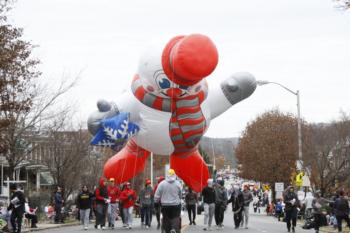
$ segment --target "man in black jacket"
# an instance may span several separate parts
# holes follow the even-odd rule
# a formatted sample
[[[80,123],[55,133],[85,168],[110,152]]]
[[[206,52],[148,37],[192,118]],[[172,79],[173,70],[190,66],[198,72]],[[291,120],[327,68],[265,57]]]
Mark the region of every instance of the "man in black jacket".
[[[234,219],[235,229],[238,229],[242,220],[242,215],[244,203],[244,198],[242,193],[238,186],[234,186],[233,191],[232,189],[230,200],[229,198],[228,203],[232,203],[232,210],[234,214]]]
[[[292,226],[292,232],[295,232],[295,230],[297,219],[297,214],[298,212],[297,207],[299,206],[299,202],[297,194],[294,191],[294,187],[290,186],[285,190],[284,194],[285,210],[286,217],[285,215],[285,217],[287,225],[287,229],[289,233],[291,229],[291,224]],[[292,220],[292,225],[291,223]]]
[[[349,214],[349,206],[348,199],[347,201],[344,197],[344,193],[341,189],[338,193],[339,195],[338,199],[337,197],[334,203],[334,211],[337,221],[338,228],[338,232],[342,232],[342,220],[344,219],[349,227],[350,227]]]
[[[12,196],[11,194],[10,204],[8,208],[8,210],[12,210],[10,219],[13,230],[12,232],[19,233],[21,232],[21,228],[23,215],[25,211],[25,197],[22,191],[18,190],[16,184],[10,184],[10,189]]]
[[[54,196],[55,216],[55,223],[57,224],[59,223],[63,223],[62,209],[64,201],[63,202],[62,191],[61,187],[58,186],[56,192]]]

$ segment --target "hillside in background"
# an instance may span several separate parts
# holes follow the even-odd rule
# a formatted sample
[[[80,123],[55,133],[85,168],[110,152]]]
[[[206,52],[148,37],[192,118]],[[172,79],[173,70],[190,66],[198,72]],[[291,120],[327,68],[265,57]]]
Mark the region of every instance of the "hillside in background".
[[[200,145],[203,150],[208,154],[211,161],[212,161],[213,155],[219,156],[223,155],[225,159],[225,163],[226,165],[230,165],[232,167],[236,167],[236,158],[234,154],[234,148],[237,146],[238,142],[238,138],[215,138],[203,137],[201,140]]]

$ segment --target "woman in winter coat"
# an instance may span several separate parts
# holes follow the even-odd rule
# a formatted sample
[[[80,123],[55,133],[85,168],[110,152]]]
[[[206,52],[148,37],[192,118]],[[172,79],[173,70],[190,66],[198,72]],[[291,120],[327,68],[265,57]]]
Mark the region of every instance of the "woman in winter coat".
[[[105,229],[105,225],[107,210],[109,200],[108,197],[108,193],[107,188],[105,185],[105,181],[102,177],[101,179],[100,177],[99,186],[95,191],[96,212],[96,220],[95,227],[97,230],[98,226],[101,226],[101,229]]]
[[[126,227],[130,229],[132,228],[133,216],[132,218],[134,204],[137,198],[135,191],[132,188],[131,190],[131,186],[129,182],[127,182],[124,187],[125,187],[123,191],[121,192],[120,197],[120,201],[122,202],[123,208],[123,212],[125,220],[124,228],[125,227]]]
[[[151,180],[149,179],[147,179],[145,183],[145,187],[140,192],[139,197],[141,210],[141,214],[143,214],[143,216],[141,216],[141,221],[143,226],[144,224],[146,228],[152,227],[151,226],[152,215],[152,211],[154,200],[154,196],[153,189],[151,186]]]

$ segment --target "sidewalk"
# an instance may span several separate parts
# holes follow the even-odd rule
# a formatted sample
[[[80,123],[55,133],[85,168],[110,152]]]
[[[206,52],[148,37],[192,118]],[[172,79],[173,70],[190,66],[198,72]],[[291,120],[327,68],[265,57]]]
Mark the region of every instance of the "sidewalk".
[[[319,231],[323,233],[338,233],[338,229],[331,226],[323,226],[322,228],[321,226]],[[266,213],[267,212],[262,211],[259,213],[254,213],[254,211],[250,212],[253,213],[250,215],[261,216],[267,216]],[[350,233],[350,229],[345,225],[347,224],[343,224],[343,233]],[[298,219],[297,224],[297,226],[302,227],[304,224],[304,220],[302,220]],[[274,218],[273,216],[269,216],[269,217]],[[313,231],[314,229],[312,228],[311,230]]]
[[[338,229],[331,226],[326,226],[324,227],[320,227],[320,232],[329,233],[337,233],[338,231]],[[350,233],[350,231],[348,227],[345,226],[347,225],[343,225],[343,231],[341,232],[346,233]]]

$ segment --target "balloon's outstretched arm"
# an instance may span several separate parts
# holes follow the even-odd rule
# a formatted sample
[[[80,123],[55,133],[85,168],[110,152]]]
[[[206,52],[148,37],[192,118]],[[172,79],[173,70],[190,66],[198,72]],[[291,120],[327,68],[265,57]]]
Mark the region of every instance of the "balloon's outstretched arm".
[[[109,101],[104,100],[100,100],[97,102],[97,106],[98,110],[91,113],[87,121],[88,127],[89,132],[93,135],[95,135],[100,127],[101,127],[101,121],[108,118],[112,117],[118,114],[119,110],[116,104],[108,102]]]
[[[212,87],[209,91],[208,99],[207,99],[210,111],[211,120],[220,115],[228,109],[233,105],[248,97],[255,91],[256,87],[256,80],[252,74],[244,72],[236,73],[231,76],[222,82],[220,85]]]
[[[98,110],[90,114],[87,122],[88,124],[88,129],[91,134],[95,135],[101,126],[101,120],[113,117],[113,116],[117,115],[121,112],[126,112],[130,113],[130,122],[134,122],[138,120],[138,114],[135,114],[138,112],[137,108],[137,104],[135,104],[135,98],[133,97],[131,92],[126,92],[117,98],[116,102],[109,102],[105,100],[98,100],[97,105]]]

